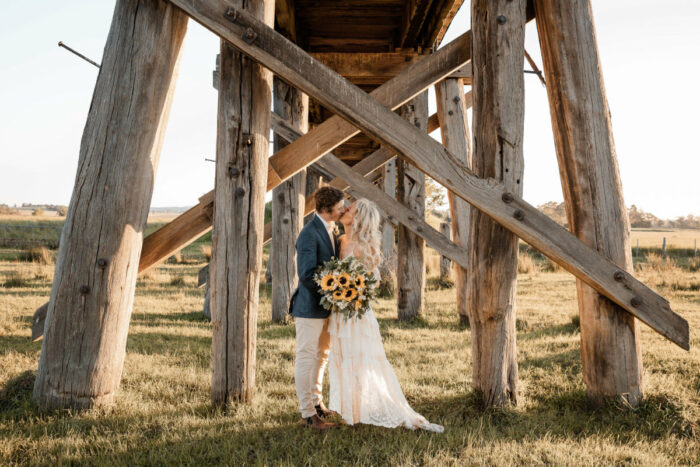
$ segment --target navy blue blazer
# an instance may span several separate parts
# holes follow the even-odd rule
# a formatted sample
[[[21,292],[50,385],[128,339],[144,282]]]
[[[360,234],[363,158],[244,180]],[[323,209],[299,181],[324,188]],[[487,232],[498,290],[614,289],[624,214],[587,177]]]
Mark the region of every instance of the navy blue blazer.
[[[330,311],[323,308],[320,304],[321,297],[320,288],[313,279],[318,266],[330,260],[333,256],[333,246],[322,220],[318,216],[314,216],[313,220],[302,229],[296,241],[297,261],[297,268],[299,284],[291,299],[290,310],[291,315],[295,317],[324,319],[329,316]],[[335,247],[337,252],[337,239],[334,234]]]

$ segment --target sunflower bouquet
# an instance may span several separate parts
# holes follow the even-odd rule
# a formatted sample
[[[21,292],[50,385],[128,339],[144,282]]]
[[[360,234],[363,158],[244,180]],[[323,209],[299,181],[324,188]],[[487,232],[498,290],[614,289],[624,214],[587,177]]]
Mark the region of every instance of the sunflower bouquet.
[[[347,320],[355,316],[361,318],[370,307],[370,302],[375,299],[376,279],[372,273],[367,271],[362,262],[353,256],[341,260],[333,259],[320,266],[314,277],[315,281],[321,289],[322,297],[320,303],[325,309],[343,314]]]

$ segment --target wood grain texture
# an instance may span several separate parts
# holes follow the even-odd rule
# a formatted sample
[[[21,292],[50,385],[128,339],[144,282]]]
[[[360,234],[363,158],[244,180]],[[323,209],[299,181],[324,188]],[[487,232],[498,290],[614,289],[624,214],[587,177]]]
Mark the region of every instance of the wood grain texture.
[[[337,53],[331,52],[310,54],[316,59],[323,63],[354,84],[373,85],[380,85],[400,74],[408,68],[412,63],[425,57],[412,50],[378,53]]]
[[[477,175],[485,179],[498,180],[506,190],[518,197],[522,196],[524,112],[524,81],[523,77],[525,17],[526,0],[472,0],[473,38],[473,125],[474,149],[471,167]],[[516,338],[516,305],[515,301],[517,281],[518,237],[493,220],[486,214],[475,209],[471,214],[469,245],[469,263],[468,309],[470,316],[472,340],[472,386],[483,395],[485,406],[501,406],[517,402],[518,376]],[[503,25],[497,19],[502,16],[507,19]]]
[[[44,329],[44,338],[33,394],[35,402],[43,409],[72,407],[85,408],[110,403],[119,385],[125,355],[127,335],[134,297],[138,264],[163,137],[170,110],[181,48],[187,26],[187,17],[168,3],[152,0],[117,0],[81,144],[76,180],[61,238],[54,278]]]
[[[439,276],[441,281],[447,281],[451,280],[451,270],[452,262],[448,257],[443,255],[440,260],[440,271]],[[447,238],[451,238],[451,228],[449,222],[440,222],[440,232]]]
[[[435,86],[437,106],[443,144],[446,148],[467,167],[472,168],[470,134],[467,113],[468,106],[463,93],[464,85],[461,79],[447,78]],[[464,252],[468,251],[470,213],[471,205],[448,190],[448,199],[451,221],[450,225],[452,241],[461,246]],[[468,305],[468,270],[458,265],[455,269],[455,284],[457,311],[461,323],[465,324],[469,322]]]
[[[382,268],[383,276],[391,271],[395,271],[396,261],[396,235],[394,226],[391,222],[385,221],[382,226]],[[396,199],[396,163],[393,159],[382,167],[382,189],[391,199]]]
[[[270,253],[268,262],[272,277],[271,304],[272,322],[285,322],[288,316],[289,302],[298,281],[295,242],[303,226],[306,188],[306,170],[302,170],[273,190],[272,197],[272,233]],[[302,134],[308,130],[308,97],[275,76],[274,81],[273,112]],[[275,152],[289,143],[276,133],[274,139],[274,148]]]
[[[553,128],[568,222],[573,233],[586,244],[614,262],[620,269],[633,274],[628,217],[624,203],[609,112],[598,53],[590,2],[585,0],[559,1],[538,1],[535,6]],[[641,401],[643,386],[639,327],[636,319],[579,279],[577,285],[581,333],[581,355],[583,378],[588,390],[589,399],[597,406],[607,398],[623,397],[634,407]]]
[[[235,401],[252,404],[255,382],[257,318],[264,218],[272,83],[272,72],[252,60],[221,40],[221,61],[217,134],[216,175],[210,275],[210,297],[213,333],[212,342],[212,400],[215,405],[222,405]],[[274,0],[238,0],[233,3],[264,23],[272,26],[274,19]]]
[[[397,305],[397,313],[399,321],[410,321],[422,314],[424,302],[425,281],[424,240],[405,225],[400,225],[396,228],[398,233],[397,256],[396,287],[398,292]],[[404,160],[397,160],[397,176],[396,197],[398,201],[414,212],[415,218],[423,220],[425,216],[425,174]],[[427,132],[428,116],[428,95],[427,90],[399,109],[399,114],[414,128]]]

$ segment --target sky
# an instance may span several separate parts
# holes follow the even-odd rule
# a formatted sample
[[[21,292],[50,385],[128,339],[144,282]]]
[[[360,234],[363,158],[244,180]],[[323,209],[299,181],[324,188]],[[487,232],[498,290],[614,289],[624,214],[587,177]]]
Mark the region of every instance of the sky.
[[[661,8],[656,0],[592,0],[598,44],[626,203],[667,219],[689,214],[700,215],[700,145],[693,141],[700,133],[700,93],[697,85],[700,74],[700,2],[695,0],[666,0]],[[56,45],[61,41],[100,63],[115,2],[78,0],[19,2],[4,0],[0,20],[0,204],[43,203],[68,205],[73,187],[82,133],[89,108],[98,69]],[[154,188],[152,207],[196,205],[198,197],[214,188],[214,164],[204,160],[215,156],[217,95],[212,86],[212,72],[219,45],[218,38],[191,20],[185,42],[177,86]],[[534,75],[525,75],[524,198],[533,205],[563,200],[554,147],[546,91]],[[469,29],[469,0],[465,1],[445,37],[443,45]],[[542,67],[536,28],[533,21],[526,30],[526,50]],[[432,88],[429,111],[436,111]]]

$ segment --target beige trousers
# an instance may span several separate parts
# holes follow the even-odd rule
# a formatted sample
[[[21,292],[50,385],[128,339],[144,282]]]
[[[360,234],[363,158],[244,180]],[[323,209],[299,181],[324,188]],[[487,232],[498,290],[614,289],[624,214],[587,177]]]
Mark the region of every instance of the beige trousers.
[[[330,336],[328,332],[329,319],[295,318],[296,340],[295,382],[301,416],[306,418],[316,414],[315,406],[322,402],[323,375],[327,365],[330,346]]]

